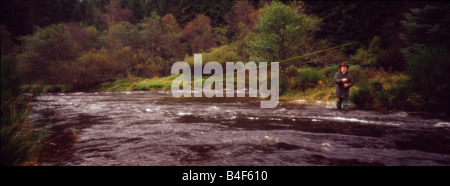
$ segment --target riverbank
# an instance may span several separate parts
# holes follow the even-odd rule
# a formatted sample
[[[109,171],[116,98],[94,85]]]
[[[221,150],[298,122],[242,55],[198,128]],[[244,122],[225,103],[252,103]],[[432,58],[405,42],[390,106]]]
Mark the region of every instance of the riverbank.
[[[350,107],[361,111],[358,109],[379,110],[412,110],[406,105],[413,105],[415,94],[407,91],[409,87],[404,86],[408,79],[403,73],[389,73],[382,71],[367,70],[358,68],[354,68],[350,72],[354,76],[356,83],[351,89],[350,100]],[[280,102],[297,105],[311,105],[329,108],[335,108],[334,88],[332,78],[332,68],[325,69],[302,68],[304,69],[297,69],[299,73],[291,79],[291,88],[287,89],[286,80],[280,79],[280,87],[282,92],[280,95]],[[150,91],[169,90],[173,81],[178,75],[173,75],[165,77],[157,77],[149,79],[141,78],[119,79],[115,81],[102,83],[91,88],[88,92],[115,92],[119,93],[123,91]],[[64,92],[75,92],[68,85],[26,85],[21,87],[21,90],[29,92],[34,89],[37,93]],[[63,145],[69,140],[71,145],[74,137],[78,131],[70,131],[62,139],[57,136],[65,134],[58,132],[51,134],[48,139],[58,138]],[[36,160],[39,154],[34,153],[26,156],[28,156],[30,160],[20,165],[36,165]],[[149,112],[153,108],[143,108],[144,112]],[[193,101],[176,99],[180,103],[184,101]],[[309,86],[301,86],[302,82]],[[224,100],[228,102],[234,102],[229,100]],[[207,77],[202,78],[203,82]],[[216,109],[216,107],[211,107],[211,109]],[[47,141],[42,139],[37,141]],[[182,112],[181,115],[186,113]]]
[[[420,96],[414,93],[408,85],[408,77],[403,73],[389,73],[380,69],[368,69],[354,66],[348,70],[353,76],[355,81],[354,85],[351,89],[349,98],[353,108],[361,109],[382,110],[420,110],[421,106],[420,100]],[[335,71],[334,65],[320,69],[311,67],[299,68],[291,67],[291,73],[290,80],[286,82],[286,77],[282,76],[280,80],[280,102],[288,102],[297,100],[316,101],[322,101],[326,102],[335,101],[334,86],[333,78]],[[100,92],[139,91],[149,91],[170,90],[173,80],[179,75],[175,74],[167,77],[141,78],[136,77],[132,78],[118,79],[115,81],[102,83],[88,89],[88,92]],[[40,93],[55,92],[72,92],[71,87],[66,85],[25,85],[21,87],[22,92],[29,92],[33,90]],[[203,82],[209,77],[203,77]]]
[[[30,112],[30,96],[21,97],[8,99],[2,106],[2,124],[0,129],[1,139],[1,159],[0,166],[34,166],[38,165],[38,160],[40,156],[40,153],[46,138],[47,132],[46,128],[37,128],[32,123],[28,122],[28,116]]]
[[[354,108],[361,109],[384,110],[413,110],[420,109],[420,97],[413,92],[408,85],[408,77],[403,73],[389,73],[383,70],[377,69],[366,69],[355,66],[349,70],[355,80],[354,85],[351,90],[349,99]],[[315,68],[308,67],[295,69],[295,76],[290,77],[290,85],[288,85],[286,79],[280,79],[280,102],[288,102],[297,100],[316,101],[322,101],[326,102],[335,101],[334,86],[333,78],[334,74],[333,67],[319,69]],[[124,79],[120,79],[113,82],[108,82],[100,84],[91,89],[91,91],[103,92],[106,91],[143,91],[150,90],[154,91],[163,90],[169,90],[173,81],[178,75],[173,75],[165,77],[157,77],[149,79],[140,78]],[[206,77],[201,80],[205,81]]]
[[[448,165],[450,150],[447,142],[449,138],[448,133],[449,121],[448,117],[404,112],[381,112],[370,110],[354,110],[350,112],[342,112],[334,109],[312,106],[300,106],[288,104],[281,104],[275,109],[260,108],[259,101],[249,100],[233,100],[229,98],[192,100],[168,98],[170,91],[161,91],[87,92],[78,92],[59,94],[41,94],[33,102],[33,113],[29,117],[29,122],[36,123],[47,119],[49,114],[57,112],[52,121],[48,139],[53,139],[40,159],[39,165],[50,166],[167,166],[281,166],[318,165]]]
[[[113,82],[108,82],[102,83],[92,88],[91,91],[96,91],[100,92],[109,91],[147,91],[166,90],[170,89],[172,82],[179,75],[170,75],[172,76],[162,77],[155,77],[150,79],[140,78],[134,78],[120,79]]]

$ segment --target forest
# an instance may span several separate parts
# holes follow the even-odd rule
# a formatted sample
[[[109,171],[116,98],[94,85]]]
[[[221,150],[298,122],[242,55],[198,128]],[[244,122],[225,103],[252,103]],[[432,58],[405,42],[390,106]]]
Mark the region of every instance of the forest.
[[[111,90],[119,90],[121,86],[133,90],[145,90],[167,88],[167,83],[162,85],[156,84],[147,85],[143,82],[161,78],[170,79],[170,68],[176,61],[185,61],[193,65],[193,53],[202,53],[205,62],[212,61],[220,62],[279,61],[295,58],[281,64],[281,94],[286,99],[305,97],[311,99],[333,100],[332,76],[336,71],[338,62],[347,61],[351,66],[349,70],[357,81],[350,100],[359,108],[414,109],[434,111],[448,111],[450,103],[447,95],[449,91],[448,56],[450,14],[448,3],[405,1],[394,2],[308,1],[236,1],[224,0],[202,1],[172,0],[163,1],[157,0],[76,0],[36,1],[32,0],[16,1],[2,1],[1,37],[2,105],[37,83],[42,91],[60,91],[101,90],[107,87]],[[307,55],[318,51],[324,51],[313,55]]]
[[[384,110],[413,110],[448,114],[450,110],[450,72],[450,39],[450,4],[444,2],[394,1],[306,1],[288,0],[280,1],[258,0],[251,1],[243,0],[22,0],[2,0],[1,6],[1,87],[2,165],[22,165],[32,159],[41,137],[27,127],[26,117],[29,110],[30,98],[24,102],[22,94],[29,93],[84,91],[121,91],[170,89],[171,82],[175,77],[171,72],[171,65],[182,60],[193,66],[193,54],[203,53],[203,62],[215,61],[223,65],[227,62],[270,62],[283,61],[280,65],[280,93],[282,101],[299,99],[335,101],[333,75],[337,72],[339,63],[345,61],[350,65],[349,71],[356,81],[349,95],[354,108]]]
[[[2,1],[1,31],[2,43],[2,104],[33,84],[48,85],[50,91],[89,90],[102,84],[117,81],[131,83],[147,79],[169,77],[172,64],[180,60],[193,64],[193,53],[203,53],[204,61],[230,62],[267,61],[280,61],[299,56],[305,56],[282,63],[281,95],[288,99],[301,96],[317,99],[332,99],[332,76],[339,62],[346,61],[351,65],[349,70],[355,77],[357,85],[350,99],[359,108],[427,109],[434,111],[448,111],[449,100],[446,95],[449,90],[448,41],[450,17],[448,3],[405,1],[394,2],[308,1],[236,1],[224,0],[202,1],[172,0],[99,0],[13,1]],[[165,86],[153,86],[160,89]],[[307,55],[322,50],[314,55]]]

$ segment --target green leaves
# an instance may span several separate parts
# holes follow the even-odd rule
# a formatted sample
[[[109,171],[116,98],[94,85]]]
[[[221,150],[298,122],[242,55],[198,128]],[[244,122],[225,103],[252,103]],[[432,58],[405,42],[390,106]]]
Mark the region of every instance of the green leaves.
[[[31,79],[36,78],[42,78],[47,75],[51,75],[50,66],[57,64],[67,63],[77,58],[81,51],[79,46],[69,31],[67,26],[61,23],[42,28],[37,27],[35,34],[22,37],[23,42],[22,51],[18,56],[19,65],[19,69]]]
[[[402,51],[406,58],[411,53],[416,53],[418,49],[422,46],[432,46],[449,45],[450,43],[448,39],[446,39],[450,37],[450,27],[449,23],[450,19],[450,13],[447,12],[450,6],[446,4],[440,7],[427,5],[422,8],[411,9],[411,13],[405,14],[404,20],[400,21],[404,29],[404,32],[400,34],[400,37],[407,46]]]
[[[273,2],[269,5],[267,5],[262,9],[260,10],[260,14],[256,22],[255,27],[260,33],[255,35],[254,40],[249,42],[250,46],[255,54],[254,58],[270,61],[274,61],[286,59],[305,51],[306,44],[305,43],[313,39],[314,34],[319,28],[320,20],[302,13],[299,13],[293,8],[280,2]]]
[[[356,54],[349,57],[349,62],[352,64],[356,64],[360,65],[364,67],[375,67],[379,65],[378,60],[378,56],[381,51],[380,46],[381,44],[379,36],[375,36],[370,43],[368,48],[366,48],[362,47],[357,50]]]

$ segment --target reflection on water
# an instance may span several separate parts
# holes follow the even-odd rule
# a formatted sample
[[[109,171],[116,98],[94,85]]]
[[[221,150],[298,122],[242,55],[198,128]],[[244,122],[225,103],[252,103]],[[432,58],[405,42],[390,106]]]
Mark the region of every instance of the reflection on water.
[[[39,126],[51,128],[51,133],[40,161],[42,165],[450,165],[450,120],[442,116],[433,116],[420,113],[390,112],[383,113],[372,111],[355,110],[347,112],[329,108],[332,103],[299,101],[281,104],[274,109],[261,109],[259,100],[244,98],[223,98],[219,99],[197,98],[173,99],[169,91],[121,92],[43,94],[34,99],[29,120]]]

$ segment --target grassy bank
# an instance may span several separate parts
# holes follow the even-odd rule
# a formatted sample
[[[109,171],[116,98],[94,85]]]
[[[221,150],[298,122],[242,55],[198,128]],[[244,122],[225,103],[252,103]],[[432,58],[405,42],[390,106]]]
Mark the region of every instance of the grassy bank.
[[[418,101],[420,97],[412,91],[409,85],[409,77],[403,73],[389,73],[381,69],[369,68],[362,68],[358,66],[354,66],[349,68],[349,72],[354,78],[354,85],[351,89],[349,99],[353,106],[359,109],[392,110],[413,110],[420,107]],[[333,67],[327,67],[320,69],[307,67],[303,68],[295,69],[296,73],[290,80],[291,85],[286,85],[287,81],[282,81],[280,87],[285,87],[289,86],[292,88],[285,88],[279,99],[283,101],[289,101],[301,99],[306,100],[335,101],[335,97],[333,77],[338,69]]]
[[[172,76],[162,77],[157,77],[149,79],[139,78],[132,78],[120,79],[113,82],[108,82],[102,83],[92,88],[91,91],[134,91],[157,90],[165,90],[170,89],[172,82],[178,75],[170,75]]]
[[[409,109],[419,107],[415,100],[421,99],[411,92],[408,83],[408,77],[403,73],[389,73],[381,69],[369,68],[364,68],[357,66],[353,66],[348,70],[354,78],[354,85],[351,89],[349,98],[353,106],[360,109],[377,109],[381,110],[392,109]],[[337,71],[337,66],[333,65],[322,68],[305,67],[299,68],[293,67],[289,67],[289,78],[282,74],[280,77],[280,101],[306,100],[335,101],[333,76]],[[140,78],[124,79],[120,79],[113,82],[108,82],[100,84],[91,89],[91,91],[125,91],[160,90],[169,90],[173,80],[179,75],[173,75],[165,77],[157,77],[149,79]],[[202,80],[204,82],[208,77],[204,76]],[[222,82],[226,83],[225,77]],[[195,83],[191,82],[192,86]]]
[[[171,89],[172,81],[180,75],[176,74],[170,76],[164,77],[155,77],[150,79],[140,78],[134,78],[130,79],[128,78],[124,79],[120,79],[113,82],[108,82],[102,83],[92,88],[91,91],[144,91],[151,90],[149,91],[162,90],[167,90]],[[203,76],[201,80],[203,85],[205,81],[209,76]],[[224,86],[226,83],[226,79],[224,76],[223,80]],[[191,86],[194,87],[194,81],[191,81]],[[236,77],[234,81],[236,84]]]

